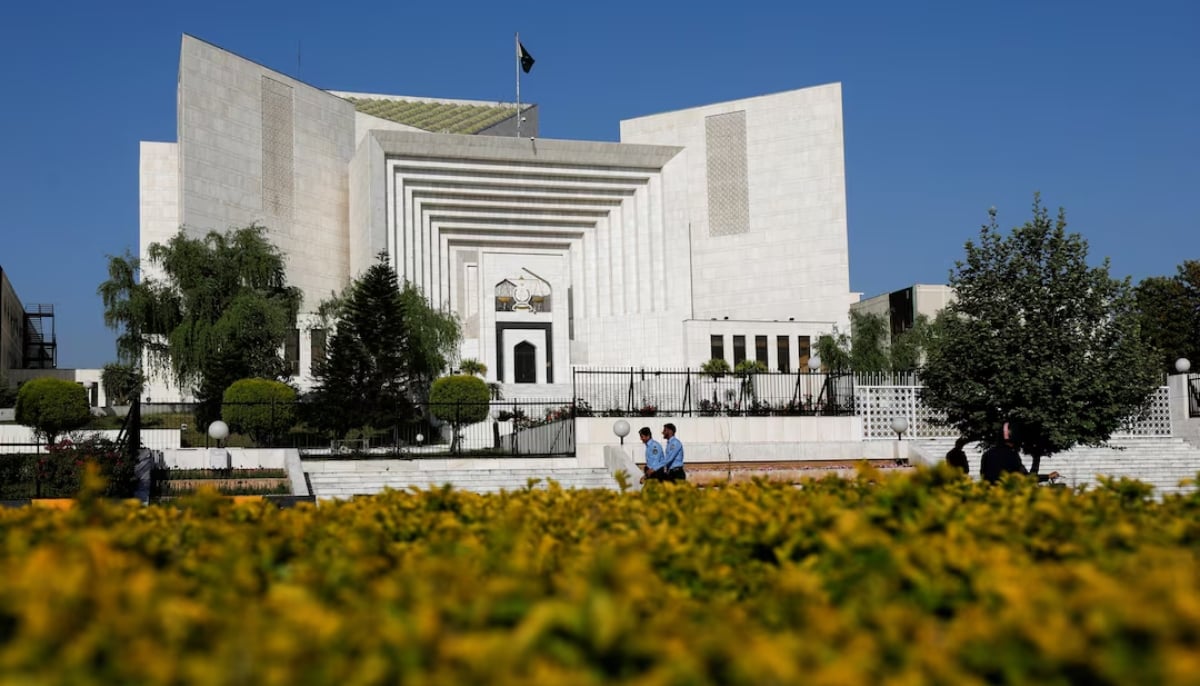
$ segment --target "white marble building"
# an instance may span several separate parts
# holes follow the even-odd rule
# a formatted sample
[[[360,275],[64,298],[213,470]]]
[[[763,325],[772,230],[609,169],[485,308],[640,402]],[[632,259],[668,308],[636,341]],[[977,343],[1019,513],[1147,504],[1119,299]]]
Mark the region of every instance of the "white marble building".
[[[522,137],[515,136],[515,104],[323,91],[190,36],[183,36],[179,70],[177,142],[143,142],[141,150],[141,252],[182,228],[193,235],[259,222],[287,257],[289,281],[303,290],[307,309],[343,288],[385,251],[400,276],[418,284],[433,303],[456,311],[464,325],[461,355],[486,362],[490,379],[512,384],[516,396],[561,391],[574,365],[697,366],[712,357],[762,359],[771,369],[799,369],[814,338],[847,321],[848,306],[858,298],[849,291],[841,90],[837,83],[622,121],[620,143],[537,139],[537,107],[522,104]],[[304,378],[323,337],[302,324],[288,348]],[[165,399],[174,392],[160,387],[146,392]]]

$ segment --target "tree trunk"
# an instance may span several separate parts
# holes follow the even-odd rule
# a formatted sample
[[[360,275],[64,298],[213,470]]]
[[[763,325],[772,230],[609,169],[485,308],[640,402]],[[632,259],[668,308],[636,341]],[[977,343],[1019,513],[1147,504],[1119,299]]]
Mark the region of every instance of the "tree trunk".
[[[1030,472],[1033,475],[1038,475],[1040,467],[1041,453],[1031,453],[1032,459],[1032,466]]]

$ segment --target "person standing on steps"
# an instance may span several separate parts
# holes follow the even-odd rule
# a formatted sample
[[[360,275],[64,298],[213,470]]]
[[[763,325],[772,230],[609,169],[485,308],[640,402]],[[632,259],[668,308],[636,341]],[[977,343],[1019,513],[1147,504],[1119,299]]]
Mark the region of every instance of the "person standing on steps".
[[[981,476],[984,481],[994,484],[998,482],[1003,474],[1007,473],[1030,474],[1021,459],[1019,449],[1019,440],[1016,432],[1009,422],[1005,422],[1002,430],[1001,443],[990,448],[983,454],[981,461]],[[1047,475],[1038,475],[1038,482],[1051,481],[1057,479],[1060,475],[1056,470]]]
[[[955,441],[954,447],[946,454],[945,459],[946,463],[953,467],[960,469],[965,474],[969,474],[969,464],[964,448],[969,439],[965,437],[961,437]]]

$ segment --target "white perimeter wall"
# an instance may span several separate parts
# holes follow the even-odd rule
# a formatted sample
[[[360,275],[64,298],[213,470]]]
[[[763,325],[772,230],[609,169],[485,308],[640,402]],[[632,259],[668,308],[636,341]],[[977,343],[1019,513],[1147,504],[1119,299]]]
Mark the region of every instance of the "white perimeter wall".
[[[648,426],[662,444],[661,426],[669,422],[674,423],[685,450],[685,463],[822,460],[884,459],[891,457],[890,444],[863,442],[862,421],[857,417],[681,417],[658,416],[625,418],[632,429],[624,441],[625,450],[639,464],[644,463],[644,449],[637,435],[641,426]],[[576,418],[576,455],[581,467],[605,467],[604,446],[619,446],[620,442],[613,432],[613,427],[618,418],[606,417]]]

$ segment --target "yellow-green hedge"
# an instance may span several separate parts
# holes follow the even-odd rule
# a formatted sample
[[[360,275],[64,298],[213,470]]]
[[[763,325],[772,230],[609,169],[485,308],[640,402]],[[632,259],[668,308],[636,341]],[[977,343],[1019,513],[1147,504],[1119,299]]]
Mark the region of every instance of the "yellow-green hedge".
[[[704,490],[656,484],[640,494],[543,489],[484,497],[445,489],[286,509],[200,497],[179,508],[85,501],[68,511],[0,510],[0,683],[506,684],[772,684],[1197,683],[1200,669],[1200,495],[1148,501],[1140,485],[1121,483],[1083,494],[1013,481],[989,490],[944,471],[891,476],[865,470],[857,479],[808,482],[804,488],[756,483]]]

